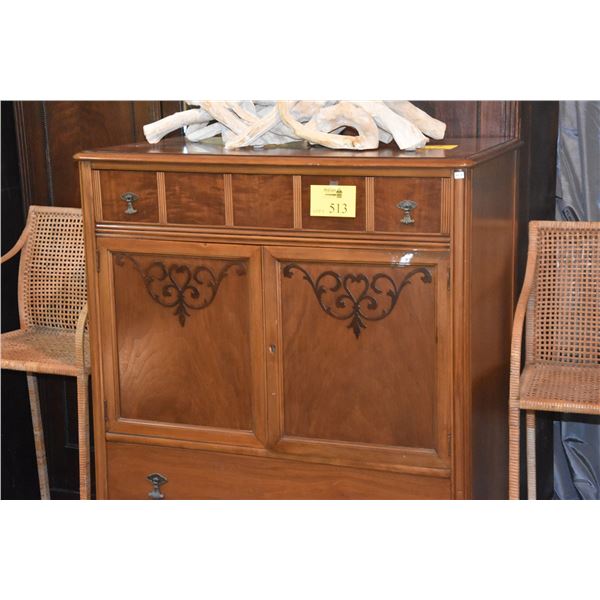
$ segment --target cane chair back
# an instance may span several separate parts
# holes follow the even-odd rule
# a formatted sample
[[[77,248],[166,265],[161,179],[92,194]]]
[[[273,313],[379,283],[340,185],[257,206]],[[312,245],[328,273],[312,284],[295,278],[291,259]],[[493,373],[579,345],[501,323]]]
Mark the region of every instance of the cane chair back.
[[[76,329],[79,316],[87,300],[82,214],[80,209],[31,206],[27,226],[29,230],[28,237],[21,255],[19,279],[19,311],[22,328],[39,327],[72,330]]]
[[[579,366],[600,364],[600,223],[535,222],[532,228],[536,255],[536,271],[526,317],[527,327],[526,344],[527,362]]]

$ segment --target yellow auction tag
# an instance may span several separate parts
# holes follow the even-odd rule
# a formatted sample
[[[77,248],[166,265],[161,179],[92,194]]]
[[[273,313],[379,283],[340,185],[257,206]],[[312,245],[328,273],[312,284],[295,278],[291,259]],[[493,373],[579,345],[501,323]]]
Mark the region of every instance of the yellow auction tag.
[[[419,150],[450,150],[454,149],[458,147],[458,145],[427,145],[423,147],[418,149]]]
[[[333,217],[356,218],[356,186],[322,185],[310,185],[310,216],[325,217]]]

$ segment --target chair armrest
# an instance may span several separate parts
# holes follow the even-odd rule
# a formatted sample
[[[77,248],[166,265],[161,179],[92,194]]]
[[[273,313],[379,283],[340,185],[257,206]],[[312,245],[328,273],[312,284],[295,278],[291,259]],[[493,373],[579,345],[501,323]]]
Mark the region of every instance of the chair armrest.
[[[29,222],[23,230],[20,236],[14,246],[6,253],[0,257],[0,265],[12,258],[21,250],[25,243],[28,237],[29,231]]]
[[[534,221],[529,223],[529,247],[524,281],[515,312],[513,322],[511,345],[510,368],[509,405],[512,409],[518,406],[520,386],[522,338],[528,303],[532,290],[536,273],[538,224]]]
[[[509,401],[509,405],[514,406],[518,403],[520,384],[521,360],[522,344],[523,332],[528,299],[530,290],[523,288],[521,293],[514,316],[511,341],[510,368]]]
[[[88,303],[86,302],[79,315],[75,335],[75,350],[77,362],[80,366],[82,373],[85,369],[85,345],[84,340],[86,323],[88,318]]]

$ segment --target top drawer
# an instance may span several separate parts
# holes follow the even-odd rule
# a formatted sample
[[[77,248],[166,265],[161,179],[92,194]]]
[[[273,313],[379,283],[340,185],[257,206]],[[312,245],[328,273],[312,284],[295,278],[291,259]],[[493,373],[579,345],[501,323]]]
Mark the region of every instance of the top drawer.
[[[157,173],[149,171],[126,171],[109,170],[105,171],[98,171],[100,203],[103,221],[124,221],[154,223],[159,223]]]
[[[442,214],[447,212],[449,199],[443,195],[443,184],[445,179],[435,178],[375,177],[374,182],[374,228],[375,232],[430,233],[449,233],[442,221]]]
[[[363,233],[448,235],[452,183],[450,179],[437,177],[357,176],[270,174],[240,174],[100,170],[96,174],[96,191],[103,221],[131,222],[215,227],[254,228]],[[350,218],[310,215],[312,185],[354,186],[356,191],[356,214]]]

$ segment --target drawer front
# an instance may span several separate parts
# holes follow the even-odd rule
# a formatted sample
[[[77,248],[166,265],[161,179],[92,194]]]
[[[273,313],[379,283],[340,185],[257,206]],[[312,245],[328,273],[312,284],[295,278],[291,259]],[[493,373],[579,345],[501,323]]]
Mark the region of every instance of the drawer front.
[[[279,460],[266,457],[239,455],[136,444],[109,442],[107,446],[108,499],[149,499],[152,493],[158,500],[160,495],[167,499],[451,499],[450,479],[391,473],[288,460]],[[159,486],[152,484],[147,477],[156,474],[167,480]]]
[[[303,229],[351,231],[361,232],[366,230],[366,177],[345,177],[304,175],[302,179],[302,223]],[[310,216],[311,185],[325,185],[356,186],[356,214],[354,218]]]
[[[108,170],[99,172],[99,177],[102,220],[115,221],[157,223],[159,219],[157,183],[157,173],[147,171],[124,171]]]
[[[294,225],[293,194],[293,177],[289,175],[260,175],[232,174],[233,224],[240,227],[275,228],[291,229]]]
[[[421,233],[448,233],[442,225],[442,206],[449,200],[442,197],[444,179],[434,178],[376,177],[374,184],[374,223],[376,232]]]
[[[205,227],[259,228],[304,231],[316,231],[409,235],[414,234],[449,235],[452,186],[450,178],[431,177],[359,176],[270,174],[167,172],[102,170],[97,172],[97,185],[101,208],[100,220]],[[356,188],[356,216],[351,218],[324,216],[311,216],[311,189],[313,185],[329,185],[352,186]]]
[[[204,226],[225,225],[224,179],[221,174],[185,173],[172,172],[165,174],[165,192],[167,208],[167,223]]]

